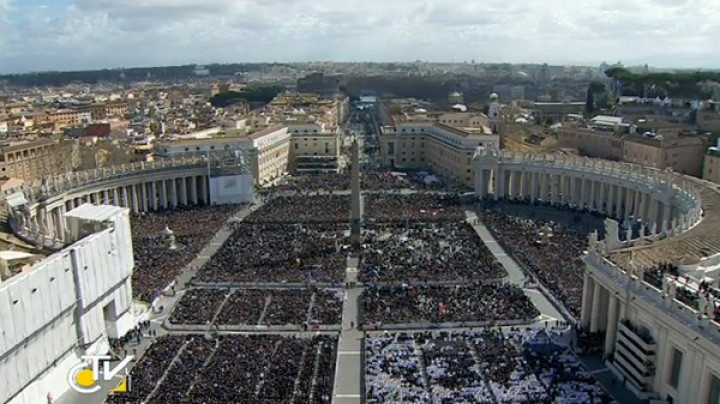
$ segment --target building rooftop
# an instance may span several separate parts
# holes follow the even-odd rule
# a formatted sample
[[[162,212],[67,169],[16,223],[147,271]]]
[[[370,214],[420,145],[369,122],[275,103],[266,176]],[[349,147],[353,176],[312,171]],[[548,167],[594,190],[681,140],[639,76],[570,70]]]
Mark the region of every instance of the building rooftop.
[[[69,218],[76,218],[100,222],[107,220],[119,213],[127,210],[127,208],[109,205],[95,205],[86,203],[66,213],[65,216]]]
[[[610,259],[617,264],[626,268],[630,261],[631,252],[636,263],[644,268],[651,267],[664,262],[677,263],[689,256],[697,260],[720,252],[720,186],[705,181],[692,180],[700,185],[699,189],[702,200],[703,219],[694,227],[682,234],[659,241],[647,246],[633,247],[611,253]]]

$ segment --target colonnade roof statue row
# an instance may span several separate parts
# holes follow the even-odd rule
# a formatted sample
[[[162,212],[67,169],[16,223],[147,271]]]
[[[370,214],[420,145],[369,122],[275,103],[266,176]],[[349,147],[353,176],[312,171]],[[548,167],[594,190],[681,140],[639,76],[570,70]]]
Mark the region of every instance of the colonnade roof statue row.
[[[708,211],[703,206],[703,198],[720,201],[720,195],[699,181],[668,171],[663,171],[632,164],[580,157],[572,157],[559,154],[541,154],[507,151],[479,147],[474,156],[476,172],[475,191],[479,198],[511,199],[543,202],[606,214],[606,237],[603,243],[607,253],[629,247],[649,249],[665,239],[676,241],[678,236],[692,229],[694,235],[701,237],[708,226],[702,226]],[[684,251],[681,256],[676,256],[678,249],[656,256],[657,260],[674,261],[682,259],[687,255],[692,255],[699,259],[703,256],[702,251]],[[639,234],[628,233],[619,238],[619,222],[634,219],[641,223]],[[654,262],[643,262],[648,265]]]
[[[62,248],[69,240],[67,227],[63,217],[65,213],[84,203],[107,204],[130,208],[134,213],[176,206],[212,203],[211,177],[229,174],[246,174],[250,171],[244,154],[238,158],[234,150],[226,151],[220,150],[210,155],[200,155],[190,154],[184,157],[154,162],[140,162],[46,177],[43,181],[26,187],[21,194],[6,196],[10,223],[16,235],[30,243],[54,250]]]

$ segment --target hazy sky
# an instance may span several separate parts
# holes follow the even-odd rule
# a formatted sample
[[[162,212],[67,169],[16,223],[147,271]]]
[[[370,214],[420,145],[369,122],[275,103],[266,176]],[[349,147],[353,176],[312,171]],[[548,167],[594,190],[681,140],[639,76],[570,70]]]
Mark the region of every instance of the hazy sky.
[[[720,68],[720,0],[436,0],[56,0],[0,0],[0,73],[48,70],[82,69],[220,62],[298,61],[328,60],[347,61],[409,61],[418,59],[433,61],[522,62],[546,62],[552,64],[597,64],[602,61],[659,66]]]

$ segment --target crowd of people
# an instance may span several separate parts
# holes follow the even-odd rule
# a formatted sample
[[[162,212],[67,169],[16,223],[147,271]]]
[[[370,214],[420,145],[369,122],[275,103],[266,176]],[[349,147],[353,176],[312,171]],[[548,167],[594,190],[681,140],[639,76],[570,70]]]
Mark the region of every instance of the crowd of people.
[[[460,198],[457,194],[422,193],[404,194],[371,193],[364,196],[365,216],[367,220],[376,222],[445,221],[463,221],[465,217]]]
[[[335,325],[340,325],[344,292],[338,289],[238,289],[216,288],[193,288],[185,292],[182,298],[176,305],[169,320],[172,324],[183,325],[210,325],[215,318],[214,326],[249,326],[264,325],[268,326]]]
[[[487,209],[479,208],[476,212],[479,219],[493,234],[496,240],[526,268],[531,271],[546,288],[575,316],[579,316],[582,304],[583,274],[584,264],[580,257],[587,246],[587,235],[567,226],[558,223],[527,218]],[[547,237],[540,233],[546,232],[546,224],[549,228],[551,235]]]
[[[322,335],[306,338],[286,337],[274,335],[258,336],[231,335],[214,338],[202,336],[172,337],[161,337],[150,348],[131,371],[132,388],[128,393],[110,396],[107,402],[111,404],[135,404],[143,402],[150,404],[182,403],[193,404],[264,403],[331,403],[337,343],[337,337]]]
[[[186,338],[181,336],[161,336],[153,343],[135,365],[130,374],[132,386],[130,390],[123,394],[109,396],[106,402],[108,404],[136,404],[141,402],[150,395],[175,357],[186,341]],[[133,380],[137,382],[132,383]]]
[[[371,336],[365,339],[367,403],[376,404],[392,402],[435,403],[468,402],[479,403],[526,404],[563,403],[571,404],[608,403],[612,400],[570,351],[561,337],[553,332],[512,330],[506,333],[487,329],[480,332],[437,332],[395,333]]]
[[[414,221],[409,223],[393,223],[386,225],[367,226],[363,246],[360,279],[365,282],[407,282],[414,279],[421,281],[441,281],[474,282],[480,280],[500,279],[506,275],[506,271],[470,225],[465,222],[424,222]]]
[[[175,279],[233,214],[242,208],[239,204],[210,206],[179,207],[173,210],[154,212],[145,212],[131,217],[131,227],[135,265],[132,276],[134,298],[150,303]],[[166,226],[172,231],[180,248],[176,250],[165,249],[162,232]]]
[[[349,219],[350,205],[350,197],[346,195],[279,195],[269,199],[263,206],[256,210],[244,220],[250,223],[287,223],[291,224],[304,223],[347,223]]]
[[[512,284],[494,283],[493,284],[462,286],[414,286],[404,285],[366,288],[361,297],[365,324],[379,323],[386,324],[468,322],[475,322],[512,320],[533,321],[540,313],[520,288]]]
[[[280,283],[333,283],[342,281],[346,267],[346,256],[342,251],[347,241],[343,231],[347,225],[323,224],[306,224],[246,223],[235,223],[233,233],[218,251],[199,271],[194,281],[205,283],[216,283],[220,282],[241,283],[267,282]]]

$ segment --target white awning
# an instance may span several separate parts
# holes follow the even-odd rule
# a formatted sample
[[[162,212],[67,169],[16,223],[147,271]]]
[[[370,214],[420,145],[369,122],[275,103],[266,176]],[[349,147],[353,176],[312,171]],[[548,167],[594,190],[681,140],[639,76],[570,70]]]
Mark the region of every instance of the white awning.
[[[10,208],[16,208],[27,204],[27,201],[23,192],[17,192],[7,197],[6,202]]]

